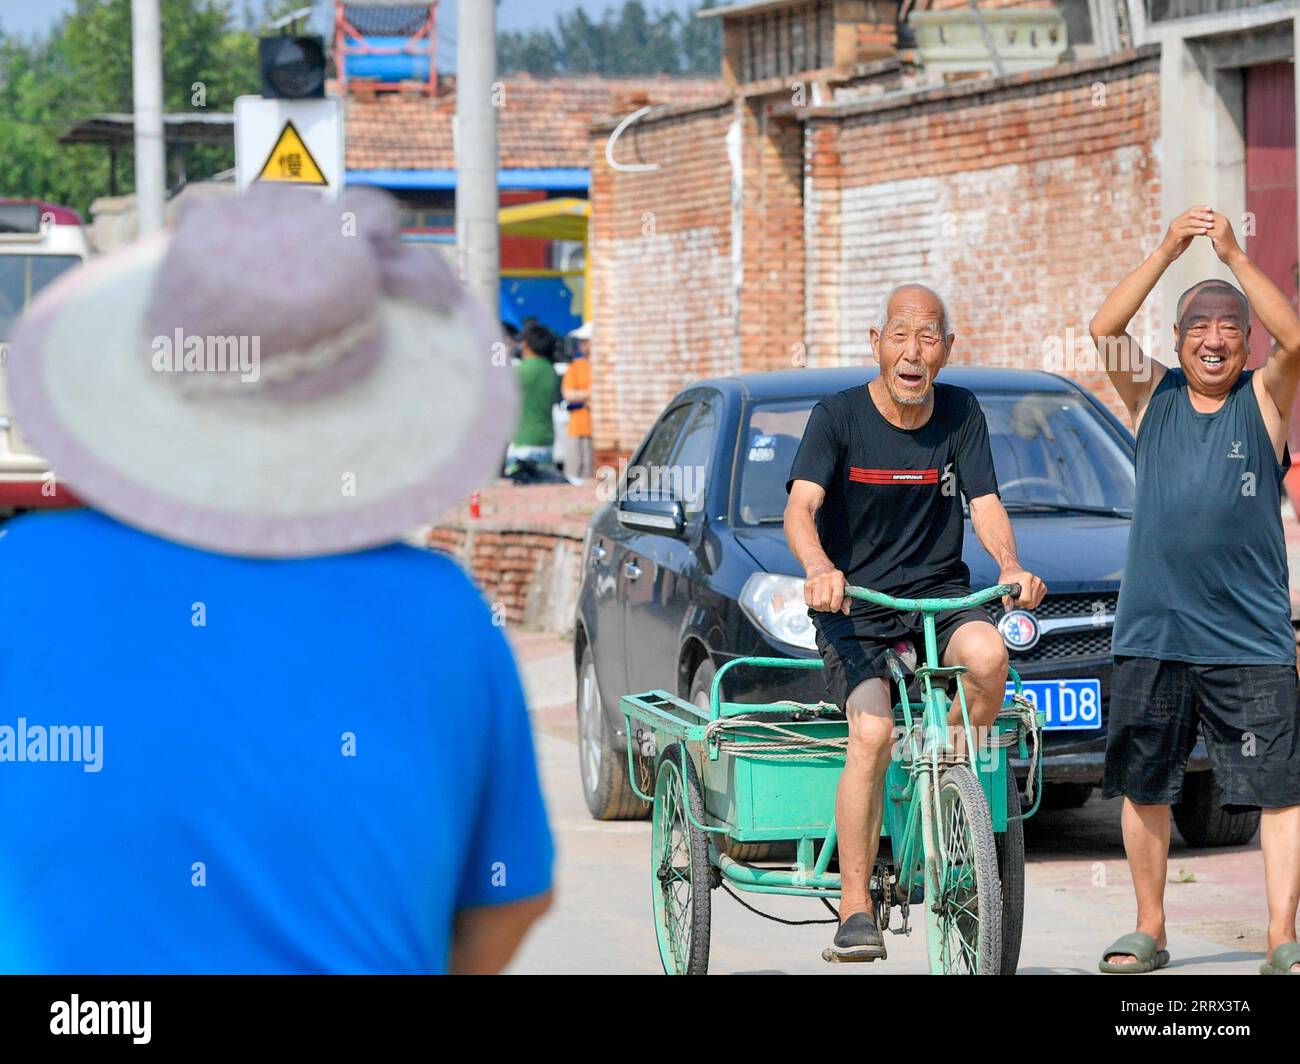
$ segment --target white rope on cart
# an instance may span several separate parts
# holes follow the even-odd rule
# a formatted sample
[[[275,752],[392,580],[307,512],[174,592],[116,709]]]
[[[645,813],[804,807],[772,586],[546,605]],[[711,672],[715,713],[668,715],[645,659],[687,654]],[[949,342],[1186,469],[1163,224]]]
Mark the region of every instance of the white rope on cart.
[[[752,758],[772,760],[807,760],[820,759],[832,754],[845,754],[849,737],[820,737],[793,730],[779,723],[750,718],[732,717],[710,721],[705,728],[706,743],[715,743],[720,752]],[[741,742],[725,736],[726,732],[735,732],[752,741]],[[776,703],[798,705],[798,703]]]
[[[1030,758],[1030,768],[1026,783],[1026,798],[1032,807],[1034,800],[1034,789],[1040,755],[1039,742],[1039,732],[1036,726],[1036,707],[1022,695],[1017,694],[1012,697],[1013,703],[1019,708],[1021,722],[1032,737],[1032,752]]]
[[[769,760],[815,760],[847,752],[848,737],[821,737],[793,730],[779,723],[748,717],[729,717],[710,721],[705,728],[705,742],[716,743],[719,751],[735,756]],[[1034,724],[1035,707],[1028,700],[1018,695],[1012,698],[1019,711],[1018,717],[1032,738],[1029,774],[1026,783],[1026,798],[1032,805],[1040,750],[1038,732]],[[786,700],[774,704],[815,711],[838,708],[831,703],[819,702],[814,706]],[[1008,732],[1003,738],[1003,745],[1010,746],[1016,741],[1016,732]],[[727,732],[733,732],[749,741],[725,737]],[[920,729],[918,721],[903,742]]]

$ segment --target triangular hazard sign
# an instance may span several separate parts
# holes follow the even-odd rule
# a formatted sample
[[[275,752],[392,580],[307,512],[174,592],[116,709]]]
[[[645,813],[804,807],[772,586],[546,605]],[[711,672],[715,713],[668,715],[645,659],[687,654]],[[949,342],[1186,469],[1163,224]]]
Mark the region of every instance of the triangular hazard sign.
[[[258,175],[256,181],[281,182],[323,186],[329,183],[291,120],[286,123]]]

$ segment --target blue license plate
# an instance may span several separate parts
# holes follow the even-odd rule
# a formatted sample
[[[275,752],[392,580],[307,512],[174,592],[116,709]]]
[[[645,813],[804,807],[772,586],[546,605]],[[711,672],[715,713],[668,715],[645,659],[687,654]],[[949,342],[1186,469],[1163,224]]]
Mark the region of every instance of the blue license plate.
[[[1099,679],[1072,679],[1068,680],[1023,680],[1023,694],[1026,699],[1046,715],[1045,728],[1051,730],[1090,730],[1102,727],[1101,708],[1101,689]],[[1008,698],[1014,691],[1014,684],[1007,683]]]

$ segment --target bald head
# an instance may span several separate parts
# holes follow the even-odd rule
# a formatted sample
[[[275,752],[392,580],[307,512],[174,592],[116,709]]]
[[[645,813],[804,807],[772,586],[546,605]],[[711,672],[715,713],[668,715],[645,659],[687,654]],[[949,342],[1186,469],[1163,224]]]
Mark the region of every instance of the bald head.
[[[894,318],[897,302],[905,302],[913,306],[926,306],[935,311],[939,319],[942,334],[946,336],[952,329],[945,302],[939,294],[927,286],[915,283],[908,283],[896,287],[887,294],[880,311],[877,327],[882,333]]]
[[[1250,305],[1244,294],[1233,285],[1219,279],[1209,279],[1192,286],[1179,299],[1173,332],[1180,366],[1186,375],[1189,387],[1203,397],[1216,398],[1226,396],[1236,384],[1245,368],[1249,353]]]
[[[870,337],[880,368],[875,387],[884,386],[896,411],[911,407],[922,407],[931,400],[934,378],[948,360],[951,348],[947,310],[942,298],[929,287],[918,284],[905,284],[894,289],[885,300],[878,326],[871,328]]]
[[[1212,278],[1198,282],[1190,287],[1179,297],[1176,308],[1176,320],[1181,323],[1194,299],[1203,292],[1211,292],[1218,295],[1227,296],[1234,300],[1242,316],[1244,324],[1249,324],[1251,309],[1248,299],[1238,288],[1226,281]]]

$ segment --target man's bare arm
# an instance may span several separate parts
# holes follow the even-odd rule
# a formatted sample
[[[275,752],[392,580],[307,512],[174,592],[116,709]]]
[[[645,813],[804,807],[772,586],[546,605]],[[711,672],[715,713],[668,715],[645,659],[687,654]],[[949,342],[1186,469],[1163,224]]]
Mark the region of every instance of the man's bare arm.
[[[792,484],[784,515],[784,528],[791,551],[805,569],[805,601],[812,609],[825,612],[848,612],[852,600],[844,596],[846,578],[825,553],[816,528],[815,517],[825,498],[825,489],[812,481],[796,480]]]
[[[1000,568],[999,583],[1017,583],[1021,585],[1020,597],[1013,604],[1031,610],[1039,605],[1048,591],[1041,579],[1025,570],[1019,562],[1012,525],[1004,507],[996,494],[991,493],[969,500],[972,525],[981,543]],[[1003,600],[1007,609],[1012,608],[1013,602],[1008,598]]]
[[[1215,212],[1210,237],[1217,255],[1233,272],[1260,323],[1276,342],[1276,350],[1262,370],[1263,384],[1285,424],[1289,420],[1300,379],[1300,320],[1289,301],[1272,281],[1246,254],[1237,242],[1231,226],[1225,216]]]
[[[1126,331],[1129,324],[1166,270],[1185,250],[1196,235],[1209,235],[1212,225],[1212,211],[1207,207],[1193,207],[1174,220],[1161,243],[1142,263],[1128,274],[1107,297],[1090,322],[1089,331],[1101,354],[1109,377],[1129,413],[1135,427],[1155,386],[1165,373],[1165,367],[1145,354],[1136,340]]]
[[[451,974],[497,974],[508,964],[530,927],[551,905],[552,895],[549,891],[544,894],[515,902],[464,909],[456,913],[453,931],[450,967]]]

